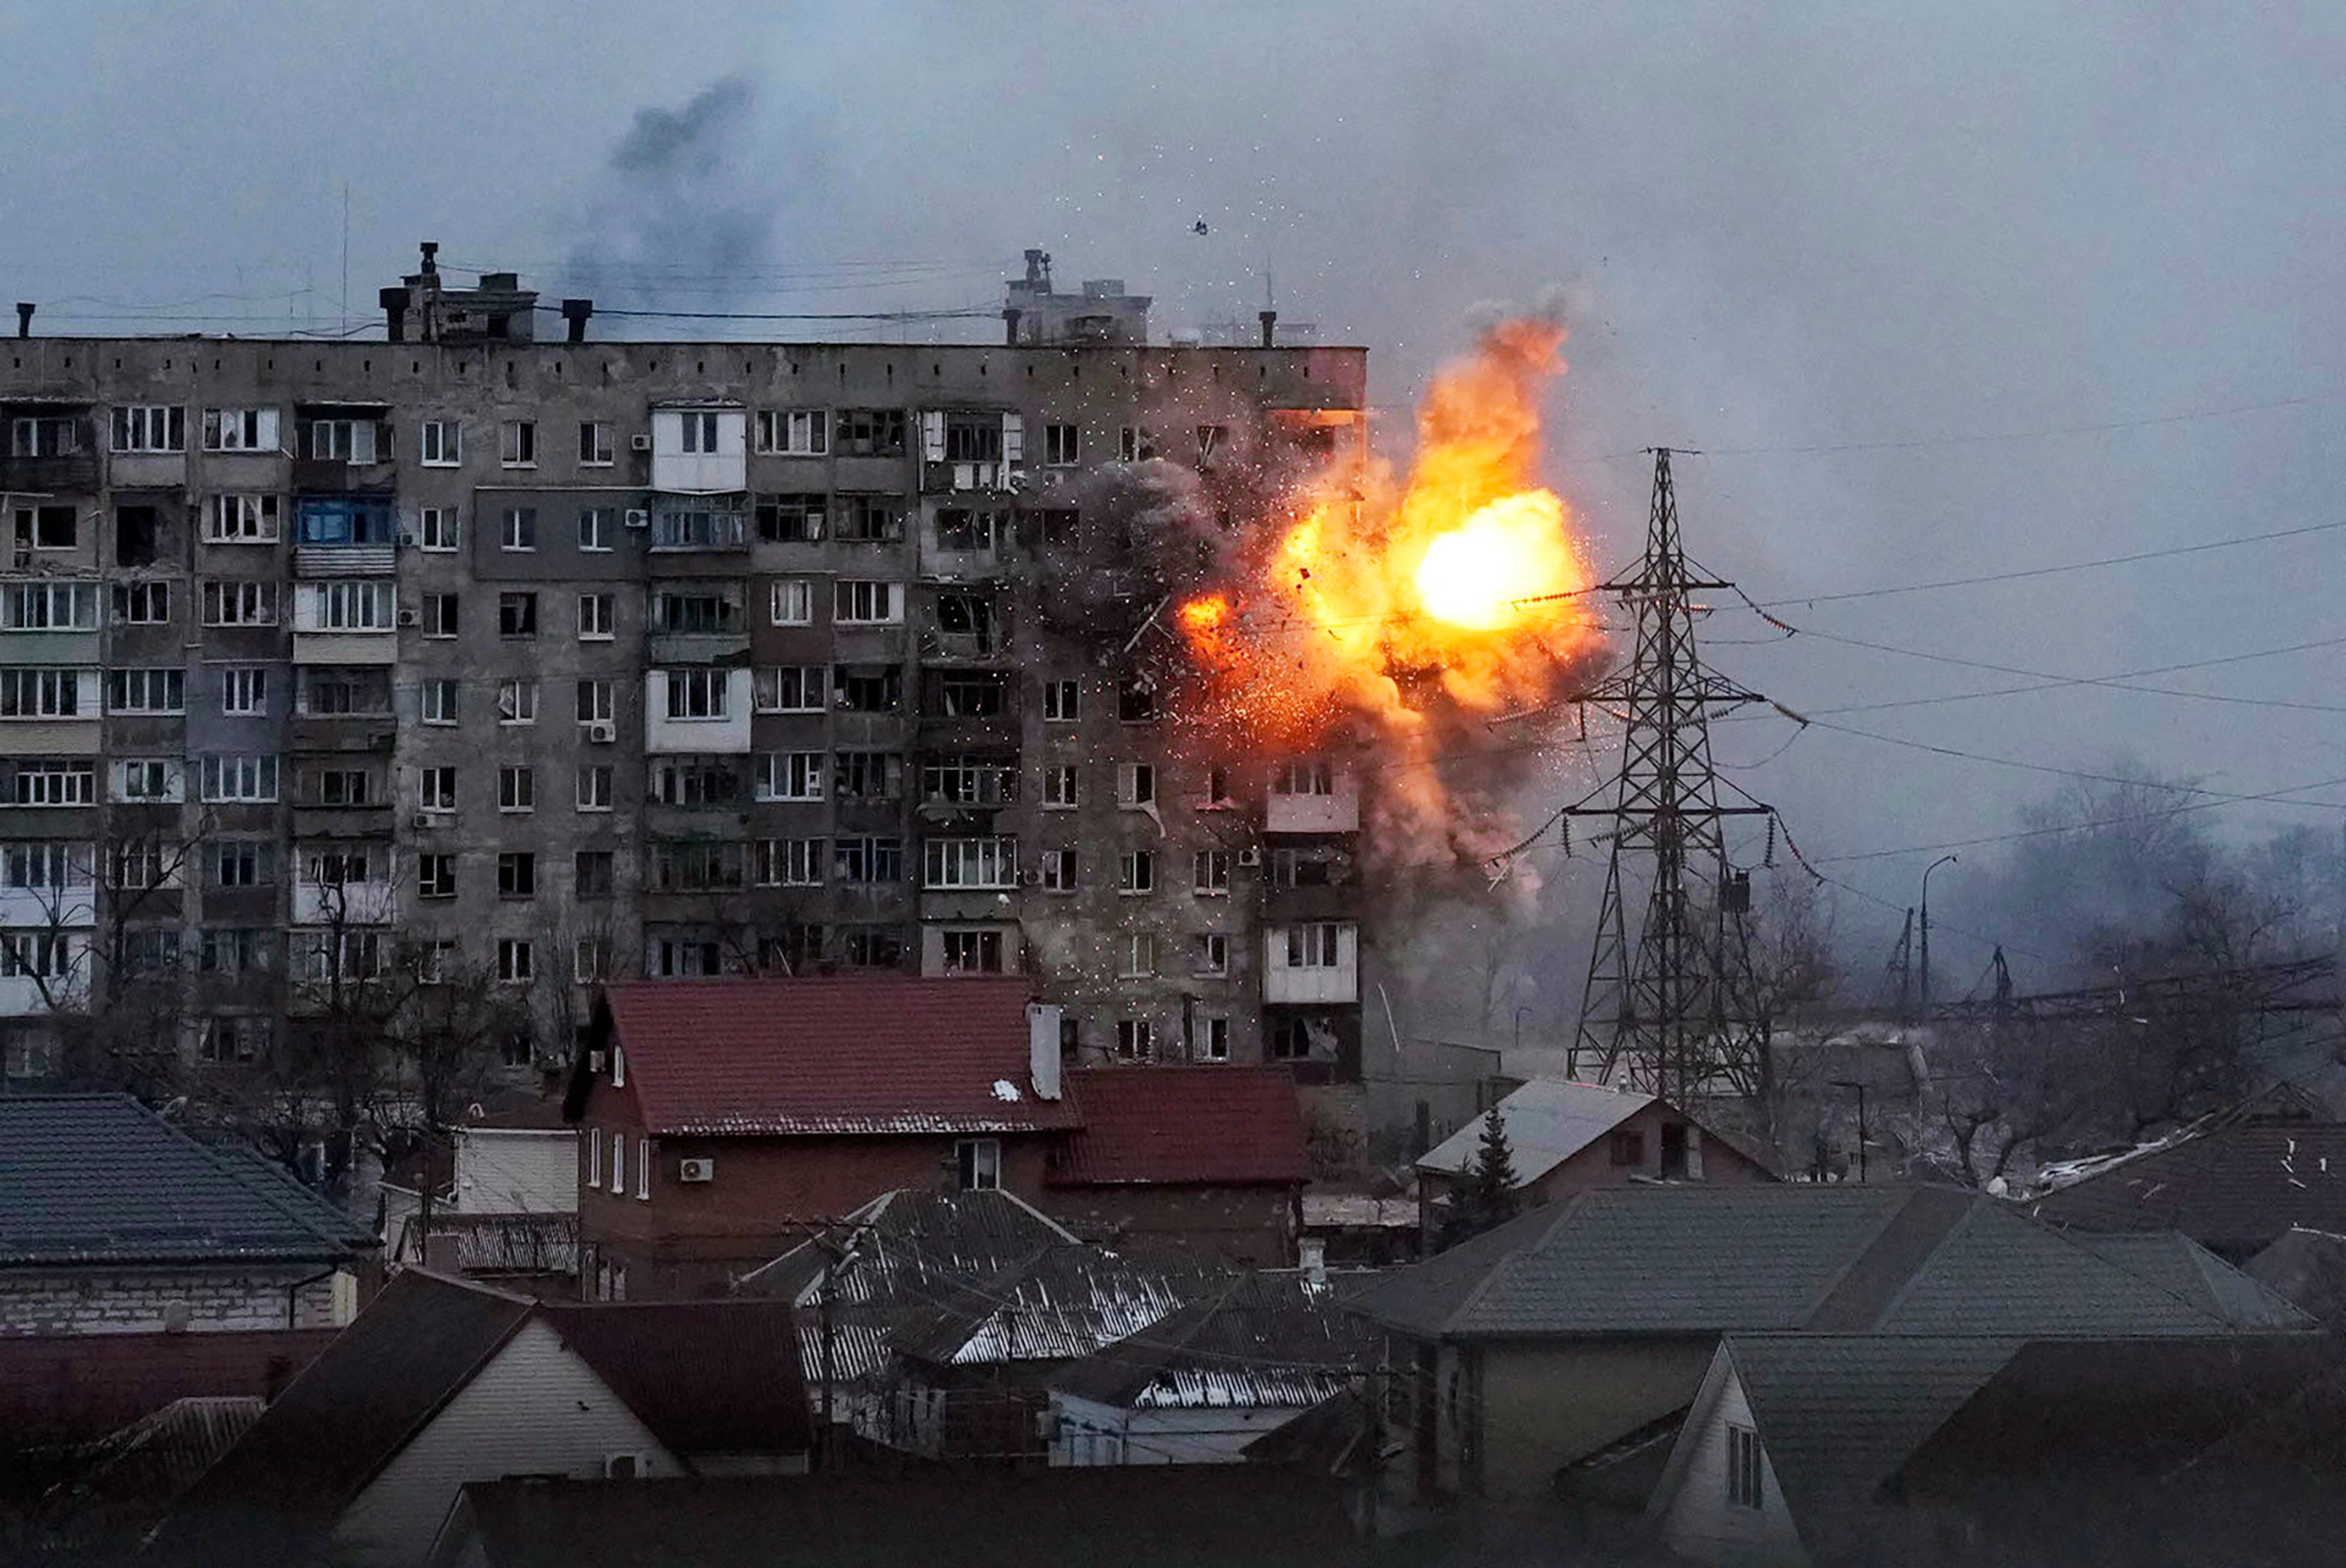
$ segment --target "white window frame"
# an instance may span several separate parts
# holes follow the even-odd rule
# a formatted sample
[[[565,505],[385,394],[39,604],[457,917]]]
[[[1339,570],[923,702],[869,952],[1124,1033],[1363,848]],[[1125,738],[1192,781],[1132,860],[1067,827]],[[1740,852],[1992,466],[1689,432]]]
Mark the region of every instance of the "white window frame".
[[[131,667],[112,668],[107,671],[107,710],[112,714],[182,715],[186,712],[185,694],[186,670],[171,667]]]
[[[99,585],[93,581],[19,581],[6,584],[0,591],[0,630],[14,632],[95,632],[99,626]]]
[[[463,462],[463,426],[461,421],[454,419],[432,419],[420,422],[419,429],[419,464],[428,467],[459,467]]]
[[[1119,945],[1117,977],[1121,979],[1152,979],[1157,974],[1157,951],[1154,932],[1127,932]]]
[[[537,516],[536,507],[514,506],[504,508],[501,516],[500,550],[505,553],[534,553],[536,549]]]
[[[790,886],[821,886],[825,881],[829,857],[829,841],[821,838],[770,838],[755,840],[752,869],[755,885],[765,887]]]
[[[40,720],[98,717],[98,705],[94,700],[86,706],[83,700],[84,675],[91,677],[90,686],[96,687],[97,672],[67,667],[29,666],[0,668],[0,720]]]
[[[973,1138],[956,1140],[956,1182],[962,1191],[1000,1190],[1002,1185],[1001,1140],[994,1138]]]
[[[419,723],[431,726],[454,726],[460,722],[462,682],[446,677],[423,679],[419,687]]]
[[[1145,849],[1122,851],[1118,860],[1118,895],[1124,897],[1144,897],[1156,891],[1157,854]]]
[[[615,767],[607,763],[579,763],[576,769],[575,804],[579,812],[607,813],[614,809]]]
[[[772,409],[758,411],[754,423],[755,453],[765,455],[827,455],[829,451],[829,411],[824,409]]]
[[[758,757],[753,798],[760,802],[798,802],[819,801],[826,798],[829,770],[827,753],[821,750],[760,753]]]
[[[419,809],[428,812],[452,812],[457,809],[457,769],[454,765],[435,764],[423,767],[419,771]]]
[[[774,626],[808,626],[813,623],[812,580],[801,577],[787,577],[774,580],[770,585],[770,620]]]
[[[166,579],[125,579],[113,584],[115,619],[120,625],[165,625],[170,622],[170,583]]]
[[[616,460],[615,427],[610,421],[578,421],[579,439],[578,463],[586,467],[614,466]]]
[[[1006,890],[1017,887],[1017,840],[1011,836],[983,837],[931,837],[923,842],[922,887],[933,890]]]
[[[1118,804],[1120,809],[1141,809],[1155,804],[1157,800],[1157,769],[1153,762],[1126,762],[1118,764]]]
[[[761,714],[809,714],[827,711],[830,667],[823,665],[757,666],[752,679],[753,711]]]
[[[505,468],[535,468],[536,464],[536,424],[535,421],[513,420],[500,422],[500,466]]]
[[[1077,891],[1080,862],[1079,851],[1071,848],[1058,848],[1043,850],[1041,863],[1041,886],[1046,892],[1070,893]]]
[[[903,584],[893,581],[842,578],[834,580],[833,620],[836,625],[848,626],[901,625],[903,619]]]
[[[207,578],[202,581],[200,601],[205,626],[274,626],[278,625],[278,584],[270,580]]]
[[[592,698],[591,704],[582,705],[576,721],[581,725],[616,722],[617,695],[617,679],[613,677],[585,677],[577,681],[576,689]]]
[[[184,405],[118,405],[113,410],[111,451],[122,453],[178,453],[186,451],[186,409]]]
[[[532,677],[504,677],[498,683],[499,725],[515,727],[535,725],[537,720],[539,682]]]
[[[502,983],[526,984],[534,981],[534,942],[529,938],[498,938],[495,946],[497,980]]]
[[[1227,897],[1230,895],[1232,856],[1228,850],[1202,849],[1196,851],[1193,858],[1193,891],[1198,897]]]
[[[674,667],[665,670],[665,717],[668,721],[680,723],[725,722],[729,718],[729,670],[719,667]]]
[[[270,754],[214,754],[202,758],[201,799],[210,803],[271,803],[279,799],[279,758]]]
[[[610,592],[580,593],[577,603],[577,637],[583,641],[607,641],[616,639],[616,596]]]
[[[519,814],[535,812],[535,768],[528,765],[505,764],[498,768],[498,809],[502,813]]]
[[[1081,720],[1081,687],[1079,681],[1072,678],[1048,679],[1044,683],[1043,704],[1043,716],[1046,723],[1076,723]]]
[[[1080,805],[1080,769],[1076,765],[1054,763],[1045,767],[1040,805],[1046,810],[1073,810]]]
[[[239,717],[266,716],[268,710],[269,671],[266,667],[233,666],[221,669],[221,711],[225,716]]]
[[[1045,465],[1048,467],[1073,467],[1080,463],[1080,426],[1076,422],[1046,422],[1045,428]]]
[[[208,408],[203,411],[201,437],[204,451],[228,453],[275,453],[280,450],[280,411],[273,407],[255,408]]]
[[[1229,972],[1229,938],[1227,933],[1215,932],[1194,932],[1195,961],[1191,972],[1196,976],[1207,978],[1227,977]]]
[[[582,507],[577,515],[577,548],[583,554],[609,553],[615,548],[611,538],[614,510],[607,506]]]
[[[418,519],[418,547],[427,553],[448,553],[457,551],[461,543],[461,529],[457,509],[450,506],[426,506],[420,509]]]

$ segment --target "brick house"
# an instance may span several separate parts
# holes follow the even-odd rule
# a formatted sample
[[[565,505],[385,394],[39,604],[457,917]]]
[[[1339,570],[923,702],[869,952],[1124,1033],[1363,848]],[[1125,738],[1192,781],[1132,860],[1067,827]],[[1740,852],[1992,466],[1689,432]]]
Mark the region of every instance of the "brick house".
[[[1077,1069],[1067,1077],[1082,1122],[1047,1173],[1040,1207],[1081,1237],[1106,1244],[1196,1251],[1258,1268],[1295,1264],[1301,1188],[1309,1175],[1306,1133],[1293,1080],[1284,1069],[1228,1066]]]
[[[337,1327],[356,1309],[361,1275],[372,1271],[375,1237],[279,1169],[244,1150],[203,1143],[122,1094],[0,1095],[0,1335],[218,1333]]]
[[[579,1130],[581,1277],[586,1295],[601,1298],[723,1293],[732,1279],[801,1240],[806,1222],[842,1217],[881,1193],[898,1188],[1004,1188],[1033,1201],[1043,1194],[1050,1153],[1078,1123],[1077,1106],[1061,1092],[1058,1009],[1031,1003],[1030,983],[1019,978],[862,978],[645,983],[611,987],[598,996],[564,1110]]]

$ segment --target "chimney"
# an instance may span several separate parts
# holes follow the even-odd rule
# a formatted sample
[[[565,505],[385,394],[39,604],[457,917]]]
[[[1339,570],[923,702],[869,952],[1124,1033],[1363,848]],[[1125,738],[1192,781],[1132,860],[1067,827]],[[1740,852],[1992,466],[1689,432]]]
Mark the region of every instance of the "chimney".
[[[1035,1003],[1028,1004],[1030,1079],[1035,1095],[1041,1100],[1058,1101],[1062,1096],[1060,1034],[1062,1010],[1059,1004]]]
[[[436,276],[436,253],[439,248],[438,242],[425,241],[420,244],[422,260],[421,265],[421,274],[428,278]]]
[[[586,341],[586,322],[594,311],[591,299],[576,298],[565,298],[561,303],[561,312],[567,325],[566,338],[569,342],[577,343]]]
[[[1050,282],[1048,270],[1050,259],[1046,252],[1039,249],[1029,248],[1024,253],[1026,268],[1026,282],[1031,286],[1039,286],[1043,291],[1049,291]]]
[[[1005,325],[1005,344],[1016,347],[1022,313],[1019,308],[1010,307],[1004,310],[1002,313]]]
[[[15,307],[18,317],[18,339],[29,339],[31,323],[36,307],[34,302],[18,301]]]
[[[1324,1239],[1318,1237],[1305,1237],[1299,1241],[1300,1266],[1308,1283],[1315,1287],[1324,1285],[1327,1278]]]
[[[386,316],[387,341],[395,342],[404,341],[404,318],[408,309],[410,295],[406,286],[382,288],[379,291],[379,303]]]
[[[1275,347],[1275,330],[1277,312],[1272,310],[1265,310],[1258,313],[1260,325],[1260,347],[1270,349]]]

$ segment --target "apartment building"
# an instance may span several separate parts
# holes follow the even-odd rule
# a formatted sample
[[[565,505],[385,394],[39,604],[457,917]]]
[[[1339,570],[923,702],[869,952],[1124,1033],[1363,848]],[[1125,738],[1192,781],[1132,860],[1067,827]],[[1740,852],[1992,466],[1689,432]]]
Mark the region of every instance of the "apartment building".
[[[57,1071],[58,1021],[148,984],[174,997],[174,1027],[143,1047],[224,1067],[264,1059],[317,989],[406,963],[421,977],[468,975],[527,1003],[536,1026],[504,1046],[515,1068],[566,1054],[594,982],[750,972],[1027,972],[1063,1007],[1070,1060],[1296,1061],[1304,1078],[1357,1078],[1362,936],[1352,865],[1361,785],[1341,759],[1209,755],[1185,725],[1178,644],[1149,622],[1164,594],[1132,560],[1127,475],[1158,455],[1195,472],[1198,504],[1229,509],[1267,460],[1362,439],[1364,350],[1150,345],[1145,300],[1110,281],[1057,291],[1038,252],[1009,290],[1000,345],[593,341],[588,301],[564,301],[565,339],[537,340],[542,308],[512,273],[454,287],[425,252],[421,270],[383,292],[384,337],[359,341],[17,338],[0,346],[0,1006],[12,1075]]]

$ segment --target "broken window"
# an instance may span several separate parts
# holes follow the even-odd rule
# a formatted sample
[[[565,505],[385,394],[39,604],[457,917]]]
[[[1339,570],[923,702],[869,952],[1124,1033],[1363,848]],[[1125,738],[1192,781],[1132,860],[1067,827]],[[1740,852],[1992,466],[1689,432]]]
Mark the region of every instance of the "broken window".
[[[11,423],[10,455],[22,458],[68,456],[82,451],[80,422],[76,418],[34,416],[15,418]]]
[[[652,624],[654,632],[678,635],[733,635],[744,630],[740,591],[729,588],[713,591],[658,590],[652,601]]]
[[[653,804],[688,808],[725,807],[738,803],[741,794],[741,777],[736,761],[730,758],[680,757],[659,759],[651,766],[648,777],[647,799]]]
[[[947,412],[944,417],[944,461],[950,463],[999,462],[1004,456],[1004,419],[995,412]]]
[[[954,755],[925,763],[922,771],[922,795],[924,801],[994,809],[1012,802],[1016,797],[1017,769],[1015,761]]]
[[[114,585],[112,596],[114,618],[119,624],[158,625],[167,623],[170,617],[168,582],[158,581],[136,581]]]
[[[850,409],[839,411],[834,423],[835,450],[840,455],[903,456],[905,442],[905,415],[903,410],[877,409]]]
[[[158,557],[161,527],[159,513],[154,505],[119,505],[116,512],[115,542],[115,565],[125,567],[143,567],[154,565]]]
[[[75,548],[78,535],[78,514],[72,505],[41,505],[18,508],[15,514],[15,543],[19,549],[63,550]]]
[[[774,494],[760,498],[753,507],[757,529],[760,540],[770,543],[817,542],[824,537],[828,504],[827,497],[820,493]]]
[[[821,455],[828,451],[828,417],[822,410],[760,410],[756,415],[755,445],[760,454]]]
[[[1157,684],[1153,677],[1144,674],[1120,681],[1118,691],[1118,717],[1120,721],[1128,723],[1154,721],[1158,716]]]
[[[940,593],[936,611],[938,631],[955,642],[946,650],[969,654],[989,654],[996,650],[994,607],[991,596],[981,593],[948,591]]]
[[[880,494],[842,494],[839,499],[836,538],[848,542],[894,542],[903,540],[904,507],[902,498]]]
[[[119,453],[178,453],[185,450],[185,409],[181,405],[144,405],[116,408],[113,412],[113,451]]]
[[[993,551],[998,535],[999,514],[994,512],[958,508],[945,508],[936,514],[937,546],[940,550],[972,552]]]
[[[903,759],[900,754],[872,751],[842,751],[836,754],[833,769],[833,789],[840,799],[852,801],[896,800],[902,799],[903,791]]]
[[[1035,508],[1027,513],[1030,517],[1036,519],[1042,543],[1046,546],[1057,548],[1074,547],[1079,543],[1081,514],[1075,508]]]
[[[1007,677],[994,671],[944,671],[936,677],[934,718],[994,718],[1005,712],[1007,706]]]
[[[1004,972],[1004,952],[1003,932],[994,929],[981,930],[948,930],[942,932],[944,966],[947,973],[1000,973]]]
[[[899,837],[845,837],[833,840],[833,870],[838,881],[859,883],[899,883],[904,880],[903,842]],[[901,945],[897,946],[896,955],[886,962],[892,963],[901,960]]]
[[[863,712],[893,712],[901,709],[903,702],[903,671],[899,666],[874,667],[842,667],[835,673],[834,694],[836,707],[842,711]]]

